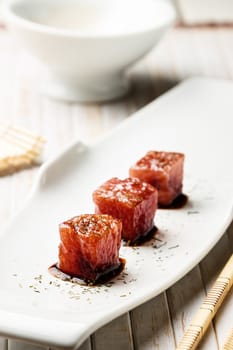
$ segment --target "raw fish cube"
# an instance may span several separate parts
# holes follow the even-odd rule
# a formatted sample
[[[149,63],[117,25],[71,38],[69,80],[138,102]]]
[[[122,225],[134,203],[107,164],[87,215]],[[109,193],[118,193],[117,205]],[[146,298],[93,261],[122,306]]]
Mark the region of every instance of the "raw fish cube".
[[[103,214],[108,214],[114,217],[122,220],[122,238],[132,243],[136,241],[139,238],[146,235],[153,227],[153,222],[157,206],[157,190],[151,185],[136,179],[126,178],[128,179],[121,180],[117,178],[112,178],[97,189],[93,194],[93,201],[94,199],[96,213]]]
[[[122,225],[120,221],[108,215],[86,214],[77,216],[59,225],[61,242],[59,246],[59,257],[58,268],[63,272],[70,275],[78,277],[88,282],[97,280],[100,276],[113,269],[118,268],[120,264],[119,257],[119,250],[120,246]]]
[[[169,206],[174,200],[174,199],[180,195],[182,191],[183,175],[184,154],[180,153],[170,152],[166,152],[150,151],[134,165],[130,169],[129,173],[131,177],[136,178],[149,183],[158,189],[158,201],[159,205],[164,206]]]

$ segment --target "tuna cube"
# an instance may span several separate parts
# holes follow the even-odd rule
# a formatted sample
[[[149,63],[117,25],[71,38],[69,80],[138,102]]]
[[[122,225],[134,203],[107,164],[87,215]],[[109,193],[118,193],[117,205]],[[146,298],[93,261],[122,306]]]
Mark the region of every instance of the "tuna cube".
[[[167,152],[150,151],[134,165],[130,168],[129,173],[131,177],[136,178],[149,183],[158,189],[158,202],[160,206],[169,206],[174,200],[174,199],[180,195],[182,191],[183,173],[184,154],[181,153]]]
[[[108,215],[85,214],[83,215],[77,216],[59,225],[60,235],[61,242],[59,246],[59,257],[58,268],[63,272],[72,276],[78,277],[88,282],[94,282],[102,275],[120,266],[119,253],[121,238],[122,223]]]
[[[151,185],[136,179],[126,178],[128,179],[121,180],[117,178],[112,178],[97,189],[93,194],[93,198],[95,205],[95,212],[101,214],[108,214],[114,217],[122,220],[122,238],[132,243],[141,237],[145,236],[153,228],[153,222],[157,206],[157,190]]]

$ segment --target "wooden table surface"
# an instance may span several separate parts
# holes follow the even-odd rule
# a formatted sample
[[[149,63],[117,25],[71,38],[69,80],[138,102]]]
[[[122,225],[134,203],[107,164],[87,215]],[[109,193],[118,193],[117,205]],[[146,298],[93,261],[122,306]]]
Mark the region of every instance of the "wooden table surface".
[[[2,28],[0,32],[0,120],[6,120],[40,134],[46,138],[47,142],[44,156],[45,160],[59,151],[73,140],[78,139],[85,141],[92,140],[108,131],[130,115],[184,79],[191,76],[202,76],[233,79],[233,27],[213,27],[191,28],[177,27],[168,33],[157,48],[129,72],[133,90],[130,95],[121,100],[112,103],[82,105],[78,104],[68,104],[50,99],[39,94],[40,69],[31,57],[27,56],[16,43],[12,42],[8,32]],[[155,298],[113,321],[97,331],[81,346],[80,350],[173,350],[198,307],[211,284],[233,250],[233,228],[230,228],[217,245],[203,261],[181,280],[165,292]],[[9,221],[11,217],[23,204],[25,198],[30,190],[39,167],[35,167],[4,178],[0,178],[0,218],[1,228]],[[233,296],[231,292],[216,317],[208,333],[201,344],[200,349],[211,350],[220,349],[228,332],[233,325]],[[26,344],[13,340],[0,339],[0,350],[41,349],[41,347]]]

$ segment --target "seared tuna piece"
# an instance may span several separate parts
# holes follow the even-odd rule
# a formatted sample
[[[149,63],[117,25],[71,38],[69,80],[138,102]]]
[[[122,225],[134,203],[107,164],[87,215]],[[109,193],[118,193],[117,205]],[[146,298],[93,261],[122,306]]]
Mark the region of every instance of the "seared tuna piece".
[[[59,226],[61,242],[59,246],[59,257],[58,268],[63,272],[72,276],[78,277],[88,282],[94,282],[102,275],[120,266],[119,253],[121,238],[122,223],[108,215],[85,214],[73,218],[60,224]]]
[[[153,222],[157,206],[157,190],[151,185],[136,179],[127,178],[124,181],[117,178],[112,178],[97,189],[93,194],[93,201],[94,199],[96,213],[103,214],[108,214],[114,217],[122,220],[122,238],[132,243],[136,241],[139,238],[146,235],[153,227]]]
[[[131,177],[136,178],[149,183],[158,189],[158,202],[160,206],[169,206],[173,202],[175,198],[181,194],[182,190],[183,174],[184,154],[181,153],[167,152],[150,151],[134,165],[130,169],[129,173]]]

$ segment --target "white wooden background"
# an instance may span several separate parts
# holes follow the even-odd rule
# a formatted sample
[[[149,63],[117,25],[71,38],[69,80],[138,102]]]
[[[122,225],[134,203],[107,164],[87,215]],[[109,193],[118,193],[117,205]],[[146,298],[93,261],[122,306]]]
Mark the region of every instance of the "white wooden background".
[[[131,95],[120,101],[96,105],[67,104],[62,102],[52,100],[39,94],[38,87],[41,75],[40,70],[34,61],[23,53],[18,44],[12,42],[6,30],[0,30],[0,120],[7,120],[36,132],[48,139],[44,156],[45,160],[76,138],[87,141],[105,133],[123,120],[129,115],[157,97],[161,94],[187,77],[195,75],[233,79],[233,27],[191,28],[177,27],[166,36],[157,48],[130,72],[130,77],[133,89]],[[85,350],[173,350],[211,284],[229,256],[233,251],[233,227],[225,235],[209,255],[185,277],[168,290],[152,300],[117,319],[99,330],[88,339],[80,349]],[[38,168],[34,168],[0,179],[0,224],[1,229],[16,210],[20,208],[33,183]],[[200,347],[203,350],[213,350],[220,349],[228,332],[233,325],[233,297],[232,292],[222,307]],[[41,348],[11,340],[0,339],[0,350],[41,349]]]

